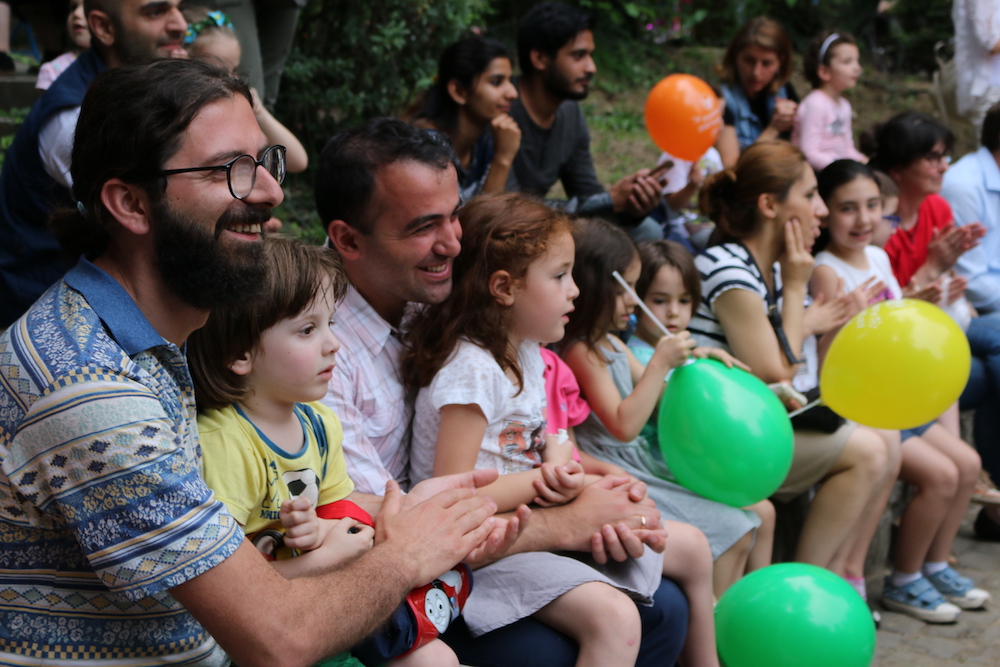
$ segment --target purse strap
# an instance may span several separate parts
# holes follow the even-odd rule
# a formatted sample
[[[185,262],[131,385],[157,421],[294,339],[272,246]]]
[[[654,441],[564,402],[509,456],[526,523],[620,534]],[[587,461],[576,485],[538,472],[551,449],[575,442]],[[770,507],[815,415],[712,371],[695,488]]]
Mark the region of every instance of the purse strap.
[[[803,363],[804,359],[798,359],[793,352],[783,328],[783,322],[780,310],[778,306],[776,294],[768,287],[766,282],[763,278],[763,274],[749,249],[741,242],[735,242],[745,251],[749,260],[756,272],[765,290],[765,299],[767,307],[767,317],[775,333],[784,354],[790,364],[798,364]]]

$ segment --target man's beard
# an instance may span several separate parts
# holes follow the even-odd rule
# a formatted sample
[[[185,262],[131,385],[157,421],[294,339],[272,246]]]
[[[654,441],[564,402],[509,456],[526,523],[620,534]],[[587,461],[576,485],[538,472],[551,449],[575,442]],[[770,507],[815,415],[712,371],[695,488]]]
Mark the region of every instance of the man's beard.
[[[271,215],[268,209],[242,205],[226,211],[218,220],[214,232],[188,218],[177,214],[162,199],[152,206],[154,224],[153,235],[156,256],[162,278],[168,289],[190,306],[205,310],[240,299],[254,298],[259,292],[266,273],[262,242],[226,242],[220,237],[224,228],[241,224],[260,224],[262,228]]]
[[[159,45],[158,40],[151,43],[147,37],[126,30],[119,17],[112,15],[110,16],[115,32],[115,39],[113,48],[122,62],[127,65],[135,65],[147,63],[158,57],[156,50]]]
[[[554,66],[551,66],[543,72],[544,82],[547,90],[555,96],[563,100],[573,100],[577,101],[585,99],[589,93],[589,85],[581,92],[577,92],[572,89],[572,84],[566,76]]]

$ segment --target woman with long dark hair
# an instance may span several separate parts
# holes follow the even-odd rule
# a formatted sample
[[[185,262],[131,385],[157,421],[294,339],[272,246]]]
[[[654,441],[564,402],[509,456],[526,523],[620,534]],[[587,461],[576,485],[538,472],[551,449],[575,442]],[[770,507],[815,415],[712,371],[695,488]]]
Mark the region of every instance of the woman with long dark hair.
[[[518,94],[512,82],[512,64],[506,48],[499,41],[471,35],[452,44],[442,53],[435,82],[416,102],[409,115],[411,124],[447,136],[454,147],[458,159],[460,190],[464,201],[481,192],[503,192],[509,171],[520,145],[521,131],[509,114],[511,104]]]

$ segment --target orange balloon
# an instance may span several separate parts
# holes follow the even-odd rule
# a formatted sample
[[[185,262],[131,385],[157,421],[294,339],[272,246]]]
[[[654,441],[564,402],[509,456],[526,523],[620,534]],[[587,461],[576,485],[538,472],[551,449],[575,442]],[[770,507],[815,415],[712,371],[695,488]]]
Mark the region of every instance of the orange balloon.
[[[710,86],[698,77],[685,74],[673,74],[663,79],[653,87],[647,99],[645,107],[645,120],[648,132],[656,145],[669,154],[683,160],[695,162],[714,144],[722,124],[722,115],[718,99]]]

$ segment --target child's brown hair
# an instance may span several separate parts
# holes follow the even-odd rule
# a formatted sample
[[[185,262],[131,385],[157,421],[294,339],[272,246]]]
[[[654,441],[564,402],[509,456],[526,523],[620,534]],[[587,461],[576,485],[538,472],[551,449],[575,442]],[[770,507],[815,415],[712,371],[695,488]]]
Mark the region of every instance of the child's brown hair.
[[[636,292],[640,299],[645,299],[650,286],[661,268],[665,266],[673,266],[681,275],[683,287],[688,293],[691,299],[692,312],[696,311],[700,304],[702,296],[701,291],[701,279],[692,255],[684,246],[677,242],[666,240],[651,241],[639,244],[639,253],[642,264],[640,276],[636,284]]]
[[[613,318],[616,298],[623,290],[612,275],[615,270],[623,275],[638,255],[635,244],[625,231],[616,225],[601,218],[590,218],[577,220],[574,236],[576,247],[573,277],[581,293],[574,303],[575,309],[570,313],[561,347],[562,353],[576,342],[582,340],[590,351],[597,352],[599,341],[603,339]]]
[[[241,300],[213,309],[204,327],[194,332],[189,339],[187,350],[188,360],[195,386],[198,410],[222,408],[246,398],[251,392],[247,377],[233,372],[229,366],[259,346],[264,333],[282,320],[293,317],[304,310],[328,288],[336,301],[340,301],[348,285],[336,251],[318,246],[307,245],[298,240],[279,236],[264,240],[264,261],[268,267],[258,298]]]
[[[827,30],[813,39],[803,60],[804,74],[814,89],[820,88],[823,82],[818,73],[819,65],[830,66],[834,50],[839,46],[846,44],[857,45],[855,38],[850,33]]]
[[[466,339],[489,351],[500,366],[514,374],[520,387],[523,380],[515,351],[508,345],[509,308],[496,300],[490,290],[490,277],[497,271],[507,271],[514,282],[523,280],[531,263],[544,254],[555,234],[571,232],[571,223],[565,215],[548,207],[540,200],[517,193],[480,195],[463,207],[459,216],[463,228],[462,251],[454,261],[452,292],[448,298],[425,309],[413,323],[407,336],[408,349],[403,361],[403,378],[416,388],[427,386],[445,363],[460,339]]]

